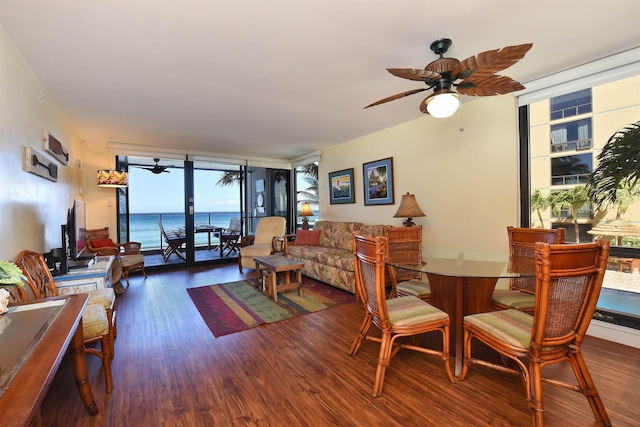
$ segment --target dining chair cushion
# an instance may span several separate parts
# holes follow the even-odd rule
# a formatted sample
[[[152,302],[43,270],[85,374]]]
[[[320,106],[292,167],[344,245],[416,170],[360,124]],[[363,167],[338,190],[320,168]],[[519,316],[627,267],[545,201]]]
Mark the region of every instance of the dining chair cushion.
[[[115,300],[115,293],[113,288],[99,288],[88,292],[90,296],[89,303],[91,305],[95,304],[100,305],[106,309],[113,308]]]
[[[425,280],[412,279],[407,281],[401,282],[396,285],[396,289],[399,294],[404,295],[412,295],[418,297],[429,295],[431,294],[431,290],[429,282]]]
[[[144,264],[144,256],[141,254],[132,254],[130,255],[126,255],[121,257],[120,260],[121,266],[125,268],[127,267],[131,267]]]
[[[492,296],[492,301],[501,305],[520,310],[532,310],[535,306],[535,295],[515,290],[505,289],[495,289]]]
[[[83,334],[85,340],[108,334],[109,326],[105,310],[100,304],[88,304],[86,307],[82,317],[83,327]]]
[[[389,319],[390,324],[397,327],[407,327],[422,324],[429,322],[449,318],[448,314],[414,296],[406,296],[402,297],[392,298],[386,301]]]
[[[295,243],[296,245],[319,246],[320,230],[298,230],[296,234]]]
[[[525,350],[529,349],[533,322],[533,316],[516,309],[508,309],[497,311],[477,314],[465,316],[464,321],[473,325],[501,341],[518,348]]]

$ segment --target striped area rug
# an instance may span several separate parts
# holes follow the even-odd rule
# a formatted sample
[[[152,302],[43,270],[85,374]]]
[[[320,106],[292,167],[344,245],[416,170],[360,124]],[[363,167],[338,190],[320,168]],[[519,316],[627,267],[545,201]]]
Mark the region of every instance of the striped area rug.
[[[303,276],[302,297],[294,290],[278,294],[278,304],[266,293],[254,288],[252,280],[248,280],[186,289],[202,317],[214,336],[218,337],[253,328],[266,323],[270,323],[314,312],[355,301],[354,295],[318,281]]]

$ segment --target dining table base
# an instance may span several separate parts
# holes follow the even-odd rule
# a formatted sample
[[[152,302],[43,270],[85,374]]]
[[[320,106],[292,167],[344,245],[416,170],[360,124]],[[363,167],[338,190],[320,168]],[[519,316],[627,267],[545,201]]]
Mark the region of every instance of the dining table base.
[[[457,378],[461,372],[464,360],[464,331],[463,324],[465,315],[473,314],[491,311],[491,303],[493,291],[497,282],[497,278],[463,277],[456,277],[427,273],[432,293],[432,300],[431,304],[449,314],[451,320],[450,337],[450,353],[454,360],[454,373]]]

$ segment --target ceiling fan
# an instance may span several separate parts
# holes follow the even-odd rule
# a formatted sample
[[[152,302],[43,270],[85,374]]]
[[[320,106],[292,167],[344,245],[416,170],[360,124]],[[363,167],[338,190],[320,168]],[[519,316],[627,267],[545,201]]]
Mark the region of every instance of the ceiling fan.
[[[523,58],[532,46],[532,43],[505,47],[501,49],[489,50],[470,57],[462,61],[454,58],[445,58],[444,55],[452,43],[451,39],[445,38],[434,41],[429,47],[440,58],[430,63],[423,69],[401,68],[387,68],[388,72],[395,76],[416,81],[423,81],[427,87],[400,93],[380,100],[365,107],[367,108],[431,89],[435,92],[424,99],[420,105],[420,111],[438,118],[451,116],[456,111],[460,104],[460,95],[477,96],[489,96],[509,93],[524,89],[523,85],[508,77],[495,74],[497,72],[507,68]]]
[[[159,158],[154,158],[153,160],[156,164],[152,167],[148,167],[136,166],[149,171],[150,171],[154,174],[159,174],[164,172],[166,173],[170,173],[170,171],[166,169],[173,167],[174,167],[174,165],[164,166],[162,166],[158,164],[160,160]]]

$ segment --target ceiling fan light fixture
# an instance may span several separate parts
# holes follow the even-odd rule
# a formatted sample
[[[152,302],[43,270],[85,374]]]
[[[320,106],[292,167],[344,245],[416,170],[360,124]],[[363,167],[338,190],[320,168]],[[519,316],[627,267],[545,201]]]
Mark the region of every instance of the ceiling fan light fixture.
[[[444,118],[452,116],[458,109],[460,105],[460,95],[448,89],[444,89],[439,91],[438,91],[431,95],[425,100],[426,110],[432,116],[436,118]]]

